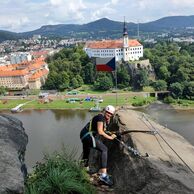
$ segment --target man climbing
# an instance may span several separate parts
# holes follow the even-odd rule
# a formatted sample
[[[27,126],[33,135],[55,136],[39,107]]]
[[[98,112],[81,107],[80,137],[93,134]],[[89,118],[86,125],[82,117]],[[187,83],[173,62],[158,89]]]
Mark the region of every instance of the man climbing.
[[[108,150],[101,140],[100,137],[104,136],[103,137],[110,140],[113,140],[116,136],[115,134],[109,135],[105,133],[106,129],[106,127],[110,122],[111,117],[112,117],[115,112],[115,108],[111,105],[109,105],[105,108],[104,112],[97,115],[93,117],[91,121],[81,130],[80,134],[80,138],[82,142],[83,146],[83,159],[85,163],[85,167],[88,167],[88,162],[89,158],[90,148],[93,148],[101,152],[101,167],[99,171],[100,175],[100,180],[107,184],[111,186],[113,184],[111,180],[109,175],[107,173],[107,164]]]

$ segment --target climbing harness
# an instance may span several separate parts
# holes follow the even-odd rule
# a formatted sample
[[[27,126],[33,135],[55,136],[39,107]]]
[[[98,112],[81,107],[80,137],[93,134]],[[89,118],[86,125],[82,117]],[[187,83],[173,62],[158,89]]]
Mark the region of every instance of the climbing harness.
[[[96,143],[95,139],[93,135],[93,134],[96,132],[92,131],[92,120],[93,120],[92,118],[88,124],[87,124],[86,128],[88,128],[88,132],[85,133],[81,138],[82,142],[84,138],[85,139],[88,135],[92,138],[92,142],[94,149],[96,147]]]
[[[88,132],[84,134],[81,138],[81,140],[82,140],[89,135],[93,133],[92,128],[92,118],[90,121],[86,126],[87,129],[88,127]]]
[[[143,112],[142,117],[143,118],[140,118],[148,128],[152,131],[158,132],[157,133],[161,138],[167,145],[176,155],[185,165],[194,175],[194,172],[190,167],[181,157],[172,147],[164,138],[155,127],[145,115]],[[144,117],[146,121],[147,121],[150,126],[147,125],[143,119]]]

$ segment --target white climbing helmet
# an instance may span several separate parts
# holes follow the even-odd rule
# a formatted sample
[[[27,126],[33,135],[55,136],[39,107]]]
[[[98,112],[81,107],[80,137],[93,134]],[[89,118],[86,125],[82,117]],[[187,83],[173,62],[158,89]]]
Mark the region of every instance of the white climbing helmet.
[[[114,114],[115,112],[115,107],[111,105],[107,105],[109,106],[106,106],[105,111],[109,113]]]

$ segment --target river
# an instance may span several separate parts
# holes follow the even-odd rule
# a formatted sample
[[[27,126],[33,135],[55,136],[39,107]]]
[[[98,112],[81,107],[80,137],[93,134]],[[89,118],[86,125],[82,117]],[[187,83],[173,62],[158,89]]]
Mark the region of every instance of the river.
[[[41,161],[44,153],[50,153],[56,150],[61,150],[63,146],[69,150],[69,151],[76,150],[78,158],[81,154],[82,149],[81,144],[79,137],[79,133],[82,128],[92,117],[96,113],[91,113],[87,111],[81,110],[27,110],[20,113],[14,114],[7,112],[3,111],[3,113],[9,114],[17,118],[22,121],[27,134],[29,138],[26,153],[26,163],[29,169],[30,169],[35,165],[37,161]],[[194,145],[194,111],[177,111],[159,107],[155,106],[144,109],[139,110],[149,114],[158,122],[167,127],[179,133],[183,136]]]
[[[175,131],[184,137],[188,141],[193,145],[194,145],[194,110],[178,110],[172,109],[172,107],[168,105],[155,103],[151,105],[144,109],[141,109],[141,111],[146,113],[150,115],[155,121],[168,128],[174,131]]]

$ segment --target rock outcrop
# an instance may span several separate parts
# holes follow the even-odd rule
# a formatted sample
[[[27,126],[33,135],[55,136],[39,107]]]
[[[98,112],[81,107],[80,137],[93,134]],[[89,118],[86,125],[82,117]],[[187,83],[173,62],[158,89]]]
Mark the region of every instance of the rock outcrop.
[[[0,194],[11,193],[17,194],[22,193],[23,193],[24,187],[24,174],[25,170],[24,161],[24,156],[28,139],[23,127],[22,122],[15,118],[8,115],[5,115],[1,114],[0,117]]]
[[[121,135],[121,139],[126,145],[135,149],[141,156],[136,156],[119,142],[117,140],[105,142],[109,148],[108,172],[114,177],[114,189],[113,193],[118,194],[128,194],[132,193],[145,194],[154,194],[158,193],[167,194],[190,194],[194,193],[194,147],[178,134],[156,123],[146,115],[137,111],[127,110],[119,110],[109,130],[128,131],[125,135]],[[147,153],[149,157],[146,157]]]

